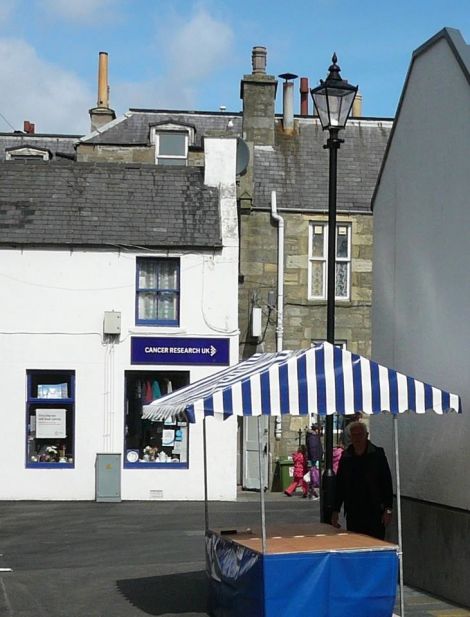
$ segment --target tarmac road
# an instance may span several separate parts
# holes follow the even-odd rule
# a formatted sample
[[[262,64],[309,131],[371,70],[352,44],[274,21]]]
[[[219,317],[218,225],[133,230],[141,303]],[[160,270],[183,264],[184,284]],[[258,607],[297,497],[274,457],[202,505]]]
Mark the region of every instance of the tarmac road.
[[[206,583],[204,569],[204,504],[200,502],[153,502],[96,503],[92,502],[0,502],[0,617],[143,617],[151,615],[162,617],[206,617]],[[215,527],[251,527],[259,523],[259,494],[242,493],[236,502],[217,502],[209,504],[210,526]],[[266,509],[267,523],[301,523],[319,520],[319,503],[295,497],[288,498],[282,494],[266,494]],[[419,591],[405,589],[406,617],[470,617],[470,611],[450,605]]]
[[[133,502],[111,503],[79,502],[0,502],[0,568],[12,568],[11,572],[0,571],[0,617],[141,617],[147,615],[191,617],[206,616],[206,590],[203,534],[204,526],[204,504],[199,502]],[[218,502],[210,504],[210,526],[247,527],[259,522],[258,495],[243,502]],[[318,520],[318,504],[295,496],[290,499],[283,497],[267,503],[267,520],[279,522]]]

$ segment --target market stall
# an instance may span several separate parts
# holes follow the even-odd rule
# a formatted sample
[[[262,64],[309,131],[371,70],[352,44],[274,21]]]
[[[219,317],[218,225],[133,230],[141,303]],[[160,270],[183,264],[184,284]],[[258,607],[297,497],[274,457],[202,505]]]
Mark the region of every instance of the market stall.
[[[399,543],[398,552],[401,590],[403,586],[400,494],[397,416],[407,411],[423,413],[430,409],[440,414],[451,410],[462,411],[459,396],[437,388],[328,343],[323,343],[309,349],[258,354],[241,363],[179,390],[144,407],[144,419],[159,420],[171,417],[182,417],[193,423],[216,414],[250,416],[308,415],[352,414],[359,412],[371,415],[386,412],[393,414],[395,441]],[[259,546],[262,565],[271,561],[272,536],[267,537],[264,498],[264,492],[260,489],[260,506],[261,518]],[[206,535],[208,539],[220,535],[209,528],[207,501],[207,472],[206,475]],[[278,615],[264,602],[263,610],[256,615],[270,617]],[[333,617],[345,614],[345,606],[338,612],[331,612],[326,613],[310,611],[310,615],[327,615]],[[266,567],[260,567],[264,590],[270,587]],[[211,608],[213,615],[232,615],[216,607],[221,602],[213,602]],[[261,450],[259,454],[260,486],[264,486]],[[208,575],[214,580],[210,565],[214,554],[208,549]],[[287,570],[280,557],[276,562],[279,575]],[[388,578],[394,582],[392,558],[388,565]],[[315,606],[314,597],[319,590],[309,588],[311,605]],[[345,548],[342,552],[354,554],[362,550]],[[330,588],[329,602],[333,602],[336,592]],[[318,554],[315,549],[300,554]],[[307,568],[307,561],[304,556],[300,561]],[[369,607],[372,598],[362,600]],[[232,549],[239,544],[231,538]],[[327,567],[335,569],[337,565],[332,563]],[[375,612],[375,617],[388,614]],[[402,617],[405,612],[402,601]],[[374,549],[373,553],[383,554]]]

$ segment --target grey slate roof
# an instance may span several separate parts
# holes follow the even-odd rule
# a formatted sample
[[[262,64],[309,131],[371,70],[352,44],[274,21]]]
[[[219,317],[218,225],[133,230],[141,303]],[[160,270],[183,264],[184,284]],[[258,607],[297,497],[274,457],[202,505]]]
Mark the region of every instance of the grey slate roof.
[[[239,135],[241,131],[241,114],[232,114],[225,112],[216,113],[146,110],[138,110],[132,109],[123,117],[115,120],[102,128],[100,132],[96,131],[82,138],[83,142],[88,144],[129,145],[149,145],[150,126],[163,122],[173,122],[193,126],[195,130],[195,146],[202,146],[202,136],[209,131],[226,131],[229,120],[232,120],[233,128],[229,129],[232,134]]]
[[[58,152],[70,155],[75,155],[75,145],[79,140],[81,136],[73,135],[49,135],[16,133],[0,133],[0,160],[5,160],[5,151],[12,148],[22,147],[26,145],[44,149],[52,151],[54,161]]]
[[[270,209],[271,191],[276,189],[279,209],[326,211],[328,207],[328,152],[322,148],[327,138],[316,119],[300,117],[296,118],[299,128],[298,134],[286,135],[280,130],[281,118],[277,117],[276,143],[274,148],[255,147],[254,160],[254,194],[253,207],[257,209]],[[342,136],[345,140],[338,154],[338,190],[337,205],[338,211],[371,212],[370,204],[381,162],[392,125],[392,120],[355,119],[350,121]],[[240,114],[144,110],[131,110],[127,116],[109,124],[106,129],[83,138],[82,142],[95,144],[148,145],[150,126],[163,122],[172,122],[195,126],[196,131],[196,145],[201,145],[203,135],[216,131],[239,136],[242,132],[242,118]],[[233,125],[229,130],[227,124],[231,119]]]
[[[120,245],[155,248],[187,247],[213,249],[221,246],[218,191],[203,184],[203,169],[194,167],[167,167],[98,163],[51,164],[46,162],[2,161],[0,165],[0,246],[28,245],[33,246],[75,246],[106,247]]]
[[[271,191],[276,189],[278,209],[326,211],[328,207],[328,184],[329,152],[323,148],[328,136],[328,132],[322,130],[317,119],[302,117],[299,121],[299,135],[289,136],[278,130],[276,134],[276,143],[273,148],[255,147],[255,166],[254,177],[255,183],[254,208],[270,209]],[[337,178],[337,210],[345,212],[371,212],[371,200],[380,166],[392,125],[390,120],[358,120],[351,120],[340,136],[344,141],[338,153]]]

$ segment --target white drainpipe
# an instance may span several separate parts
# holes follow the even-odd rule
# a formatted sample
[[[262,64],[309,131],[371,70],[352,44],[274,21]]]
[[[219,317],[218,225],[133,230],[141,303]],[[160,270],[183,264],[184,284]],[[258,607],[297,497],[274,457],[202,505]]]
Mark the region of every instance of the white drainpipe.
[[[277,290],[277,323],[276,332],[277,336],[276,345],[276,350],[281,351],[283,347],[283,319],[284,275],[284,220],[277,212],[277,208],[276,191],[271,191],[271,215],[278,223],[278,266],[277,271],[278,275]]]
[[[278,276],[277,287],[277,317],[276,336],[276,351],[281,351],[283,347],[283,326],[284,282],[284,220],[277,212],[277,208],[276,191],[271,191],[271,214],[273,218],[278,224],[278,265],[277,272]],[[275,439],[281,440],[281,417],[275,417]]]

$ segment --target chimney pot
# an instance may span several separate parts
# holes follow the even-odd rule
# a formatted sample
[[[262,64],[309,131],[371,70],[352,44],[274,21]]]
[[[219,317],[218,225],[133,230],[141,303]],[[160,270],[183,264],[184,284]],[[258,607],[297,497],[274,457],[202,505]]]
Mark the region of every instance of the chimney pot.
[[[352,113],[352,117],[361,117],[362,115],[362,94],[358,91],[354,100],[353,104]]]
[[[266,62],[267,56],[266,47],[260,46],[254,46],[252,52],[252,70],[253,74],[266,74]]]
[[[308,115],[308,97],[309,91],[308,78],[302,77],[300,80],[300,105],[301,103],[300,113],[303,117]]]
[[[35,134],[35,124],[29,122],[28,120],[24,121],[24,133],[29,134]]]

